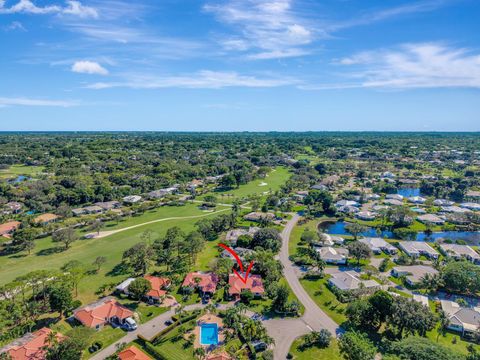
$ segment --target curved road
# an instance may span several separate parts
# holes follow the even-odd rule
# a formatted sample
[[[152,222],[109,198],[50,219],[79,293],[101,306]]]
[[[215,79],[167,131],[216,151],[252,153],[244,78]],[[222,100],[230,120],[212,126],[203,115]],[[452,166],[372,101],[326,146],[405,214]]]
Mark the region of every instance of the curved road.
[[[289,259],[289,253],[288,246],[291,232],[299,220],[300,216],[296,213],[288,222],[285,226],[281,234],[282,242],[282,246],[279,258],[284,268],[283,273],[288,283],[300,302],[304,305],[305,309],[304,315],[300,318],[264,320],[264,323],[269,333],[275,340],[274,359],[276,360],[285,359],[294,340],[299,337],[313,331],[318,331],[322,329],[328,329],[332,334],[339,335],[343,330],[322,310],[318,306],[310,297],[301,284],[296,274],[293,263]]]

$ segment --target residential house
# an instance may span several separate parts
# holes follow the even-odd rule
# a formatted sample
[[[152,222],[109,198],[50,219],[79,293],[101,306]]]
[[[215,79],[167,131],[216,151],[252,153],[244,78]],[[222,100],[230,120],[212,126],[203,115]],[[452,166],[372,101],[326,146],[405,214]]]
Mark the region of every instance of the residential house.
[[[275,219],[275,215],[272,213],[254,212],[252,212],[244,216],[244,219],[248,221],[259,222],[266,220],[271,220]]]
[[[168,192],[164,191],[166,190],[159,189],[161,190],[155,190],[148,193],[147,194],[147,198],[153,200],[160,199],[168,195]]]
[[[380,288],[380,284],[373,280],[365,280],[361,279],[361,274],[354,271],[345,271],[332,274],[328,281],[329,285],[341,291],[354,291],[352,292],[363,290],[370,291],[374,291]]]
[[[454,202],[449,200],[443,199],[436,199],[433,201],[433,205],[436,206],[451,206],[455,203]]]
[[[98,214],[103,212],[105,210],[101,207],[96,205],[91,205],[93,206],[87,206],[83,208],[85,214]]]
[[[128,288],[130,284],[134,281],[135,281],[135,278],[128,278],[118,285],[115,288],[117,292],[127,294],[128,296]]]
[[[430,275],[438,275],[439,272],[431,266],[419,265],[413,265],[411,266],[397,266],[392,269],[391,273],[393,276],[398,278],[404,276],[407,283],[411,286],[415,286],[419,284],[425,276]]]
[[[112,297],[106,297],[95,302],[77,309],[73,313],[73,317],[85,326],[92,328],[99,329],[107,324],[121,325],[124,324],[127,319],[133,316],[133,312],[129,309],[125,307]]]
[[[6,353],[8,359],[15,360],[40,360],[45,359],[46,347],[52,332],[53,331],[45,327],[32,333],[29,333],[5,346],[0,349],[0,354]],[[61,334],[56,332],[55,336],[58,341],[61,341],[65,337]],[[4,358],[1,355],[0,358]]]
[[[387,199],[382,202],[385,204],[395,206],[401,206],[403,205],[403,201],[394,199]]]
[[[217,275],[213,273],[195,272],[187,274],[182,284],[182,289],[198,289],[203,297],[209,298],[215,293],[217,285],[219,280]]]
[[[401,201],[403,201],[403,196],[399,194],[387,194],[385,197],[385,199]]]
[[[343,248],[325,247],[316,247],[315,249],[319,254],[321,259],[330,264],[345,264],[347,263],[348,255],[349,254],[348,250]]]
[[[425,215],[421,215],[417,216],[417,220],[425,224],[439,225],[443,225],[445,222],[445,220],[436,215],[432,214],[423,214]]]
[[[140,202],[142,199],[142,197],[138,195],[128,195],[130,196],[125,196],[122,200],[125,204],[130,205]]]
[[[149,303],[161,303],[167,292],[166,290],[170,287],[171,281],[166,278],[153,276],[149,275],[145,275],[144,278],[149,281],[151,285],[151,290],[145,295]]]
[[[480,211],[480,205],[479,203],[467,202],[466,203],[462,203],[461,202],[460,207],[474,211]]]
[[[451,244],[444,243],[440,245],[440,249],[443,254],[448,257],[451,257],[457,260],[466,259],[476,264],[480,264],[480,256],[474,249],[467,245]]]
[[[225,238],[227,242],[229,242],[232,246],[236,246],[237,241],[239,237],[243,235],[247,235],[251,237],[253,237],[255,234],[260,228],[256,227],[249,227],[248,229],[244,229],[244,228],[229,230],[227,233]]]
[[[328,187],[326,185],[322,184],[315,184],[310,187],[312,190],[327,191],[328,189]]]
[[[340,200],[335,203],[335,206],[338,210],[338,208],[347,207],[359,207],[360,205],[357,201],[347,200]]]
[[[442,206],[441,208],[442,212],[449,213],[457,213],[462,214],[471,212],[471,210],[454,205],[452,206]]]
[[[376,213],[368,211],[361,211],[355,214],[356,218],[366,221],[374,221],[377,215]]]
[[[86,210],[85,212],[84,208],[75,208],[71,210],[74,216],[80,216],[86,214]]]
[[[418,294],[413,294],[413,300],[418,302],[425,306],[425,307],[429,308],[429,301],[427,296]]]
[[[441,300],[441,305],[442,309],[446,314],[449,320],[448,330],[449,329],[453,331],[460,332],[464,336],[468,337],[474,335],[479,332],[480,322],[480,309],[476,308],[466,308],[462,307],[457,303],[452,301],[446,300]]]
[[[146,354],[137,347],[133,345],[132,345],[127,348],[119,352],[117,356],[119,360],[151,360],[152,358]]]
[[[243,261],[247,255],[251,254],[255,251],[254,250],[246,248],[239,247],[235,247],[235,251],[241,260]],[[223,250],[220,256],[224,258],[229,258],[234,261],[235,261],[235,257],[231,254],[231,252],[225,249],[226,250]]]
[[[426,201],[426,199],[420,196],[412,196],[414,197],[409,197],[407,200],[408,202],[416,204],[424,204]]]
[[[386,171],[381,174],[381,178],[385,178],[392,179],[396,177],[393,173],[389,171]]]
[[[95,205],[101,208],[105,211],[113,210],[114,209],[118,209],[121,205],[121,203],[117,201],[109,201],[105,202],[98,202],[93,205]]]
[[[17,202],[9,202],[3,206],[7,210],[3,212],[6,214],[16,214],[20,213],[23,206],[21,203]]]
[[[470,190],[468,191],[467,191],[464,197],[465,200],[467,201],[476,203],[480,203],[480,191],[476,191]]]
[[[388,254],[393,254],[397,253],[397,248],[394,246],[385,241],[384,239],[380,238],[366,237],[368,238],[363,238],[359,240],[361,242],[365,244],[370,247],[370,248],[374,254],[379,254],[382,252],[384,252]]]
[[[59,218],[60,217],[56,215],[51,213],[47,213],[38,216],[33,219],[33,221],[35,224],[44,225],[57,221]]]
[[[262,278],[260,275],[256,275],[250,274],[248,277],[246,282],[244,282],[235,274],[229,274],[229,287],[228,291],[231,298],[238,300],[242,291],[247,290],[251,291],[255,297],[261,297],[264,295],[265,291]]]
[[[436,250],[434,250],[431,246],[424,242],[418,241],[403,241],[398,243],[400,247],[408,256],[417,258],[423,255],[429,258],[433,258],[434,259],[438,258],[439,254]]]
[[[10,238],[13,233],[20,227],[21,223],[18,221],[9,221],[9,222],[1,224],[0,225],[0,236],[7,237],[5,238]]]

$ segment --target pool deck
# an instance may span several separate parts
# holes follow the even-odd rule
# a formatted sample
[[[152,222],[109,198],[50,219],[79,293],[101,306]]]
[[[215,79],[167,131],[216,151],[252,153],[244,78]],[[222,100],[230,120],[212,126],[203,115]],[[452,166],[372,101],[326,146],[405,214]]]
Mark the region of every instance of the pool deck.
[[[221,318],[213,314],[208,313],[204,315],[197,320],[197,326],[194,328],[193,333],[195,336],[194,348],[198,348],[203,347],[207,348],[212,345],[204,345],[200,344],[201,336],[200,332],[201,330],[201,324],[206,323],[213,324],[213,323],[217,324],[218,328],[218,345],[220,345],[224,342],[225,338],[223,330],[223,322]]]

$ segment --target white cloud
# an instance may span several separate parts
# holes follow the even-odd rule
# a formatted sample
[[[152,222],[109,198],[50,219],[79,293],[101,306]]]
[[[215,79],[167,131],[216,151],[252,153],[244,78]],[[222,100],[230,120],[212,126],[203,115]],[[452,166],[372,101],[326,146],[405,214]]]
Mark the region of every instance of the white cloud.
[[[63,9],[62,13],[65,14],[70,15],[74,15],[83,18],[90,18],[88,17],[97,18],[98,14],[97,10],[91,7],[86,6],[82,5],[79,1],[75,1],[71,0],[72,1],[66,1],[68,6]]]
[[[292,11],[292,0],[230,0],[213,5],[209,4],[204,7],[206,11],[215,14],[220,21],[233,27],[238,34],[220,41],[226,50],[249,51],[248,59],[268,59],[290,57],[308,54],[309,52],[304,46],[310,44],[314,38],[313,31],[304,19]]]
[[[99,63],[91,61],[77,61],[72,65],[71,70],[72,71],[77,73],[94,74],[102,75],[106,75],[108,74],[108,70],[101,66]]]
[[[124,81],[114,82],[101,82],[88,85],[87,88],[94,89],[102,89],[120,87],[139,89],[179,88],[200,89],[216,89],[232,87],[266,88],[284,86],[297,83],[296,79],[271,77],[260,78],[253,76],[245,75],[241,75],[235,72],[223,72],[205,70],[192,74],[177,76],[170,76],[160,77],[148,75],[127,75]]]
[[[26,29],[21,22],[17,21],[13,21],[8,25],[4,26],[3,29],[5,31],[15,31],[17,30],[26,32],[27,31]]]
[[[22,97],[18,98],[14,98],[0,97],[0,107],[17,106],[28,106],[51,107],[70,107],[79,105],[77,101],[67,100],[58,100],[38,99],[24,98]]]
[[[37,6],[32,0],[20,0],[15,4],[9,7],[5,7],[5,0],[0,0],[0,14],[13,14],[18,13],[41,14],[50,14],[71,15],[86,18],[90,17],[97,18],[98,14],[94,8],[82,5],[79,1],[69,0],[66,1],[66,6],[54,5]]]
[[[396,49],[380,50],[364,52],[342,59],[337,63],[344,66],[353,67],[352,72],[344,74],[353,80],[349,83],[344,85],[338,84],[331,86],[327,84],[309,87],[318,89],[335,88],[353,88],[357,87],[402,89],[417,88],[450,88],[454,87],[473,88],[480,88],[480,54],[467,49],[459,48],[452,48],[442,44],[434,43],[417,43],[403,45]]]

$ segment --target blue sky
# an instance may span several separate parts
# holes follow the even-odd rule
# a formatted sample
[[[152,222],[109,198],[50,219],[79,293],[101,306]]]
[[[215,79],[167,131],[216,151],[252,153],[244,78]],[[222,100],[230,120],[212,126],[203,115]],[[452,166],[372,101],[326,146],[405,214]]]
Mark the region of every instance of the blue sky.
[[[480,2],[476,0],[194,0],[84,0],[74,1],[52,0],[0,0],[0,130],[140,130],[225,131],[303,130],[480,131]]]

